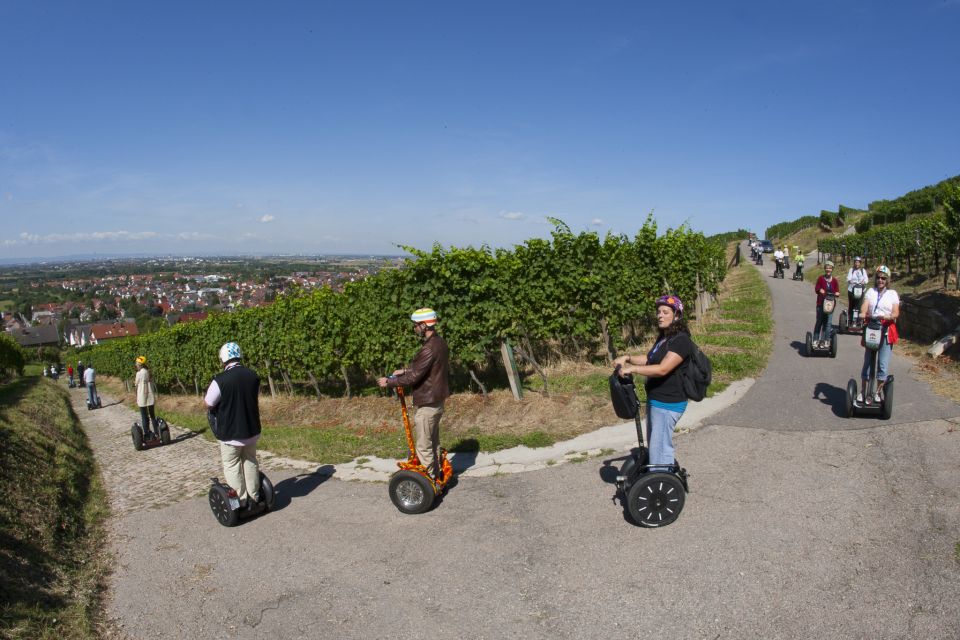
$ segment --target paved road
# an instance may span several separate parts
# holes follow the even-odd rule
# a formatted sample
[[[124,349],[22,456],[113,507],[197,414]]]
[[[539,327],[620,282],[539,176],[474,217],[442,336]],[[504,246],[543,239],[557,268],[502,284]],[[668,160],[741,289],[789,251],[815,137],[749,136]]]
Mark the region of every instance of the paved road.
[[[857,429],[839,428],[830,406],[809,396],[820,379],[840,387],[848,376],[849,363],[830,377],[781,345],[795,339],[796,326],[781,334],[778,323],[775,358],[784,357],[784,366],[771,367],[738,405],[676,441],[683,464],[692,471],[692,490],[680,520],[663,530],[642,530],[629,524],[612,500],[616,455],[515,475],[462,479],[437,508],[422,516],[402,516],[390,504],[384,484],[339,481],[323,474],[273,473],[280,494],[275,512],[231,530],[216,525],[203,498],[176,499],[168,486],[158,492],[156,506],[128,511],[113,521],[112,538],[118,558],[108,608],[116,633],[138,638],[604,638],[609,636],[695,638],[960,638],[960,564],[955,546],[960,539],[960,407],[943,402],[943,414],[906,423],[900,409],[891,423],[863,419]],[[785,282],[773,282],[776,318],[793,304]],[[163,449],[137,454],[143,469],[151,468]],[[93,415],[81,414],[91,435],[107,426],[93,424]],[[195,438],[166,449],[171,454],[201,439]],[[773,410],[775,420],[754,411],[754,406]],[[856,359],[852,346],[841,358]],[[757,415],[759,424],[741,416]]]
[[[772,279],[773,259],[766,259],[764,267],[759,267],[771,287],[774,305],[775,336],[769,366],[745,398],[732,407],[714,416],[712,421],[721,424],[785,431],[834,430],[876,428],[882,420],[877,417],[861,417],[852,421],[843,417],[847,381],[853,377],[859,383],[864,351],[857,335],[839,335],[837,357],[804,357],[806,332],[813,332],[815,324],[815,305],[814,282]],[[891,370],[895,378],[894,414],[887,426],[960,415],[956,405],[932,393],[926,384],[910,375],[911,362],[895,355],[891,361]],[[846,309],[845,270],[841,277],[843,303],[834,311],[834,322],[838,321],[841,309]]]

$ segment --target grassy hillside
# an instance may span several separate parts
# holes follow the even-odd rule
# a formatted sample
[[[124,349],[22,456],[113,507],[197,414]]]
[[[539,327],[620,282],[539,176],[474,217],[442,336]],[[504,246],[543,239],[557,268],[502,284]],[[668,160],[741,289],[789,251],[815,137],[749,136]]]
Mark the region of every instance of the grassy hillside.
[[[0,486],[4,487],[0,508],[0,638],[50,638],[65,639],[97,637],[101,590],[108,563],[102,552],[104,538],[103,523],[107,513],[106,501],[92,453],[64,389],[45,379],[28,376],[0,388]]]

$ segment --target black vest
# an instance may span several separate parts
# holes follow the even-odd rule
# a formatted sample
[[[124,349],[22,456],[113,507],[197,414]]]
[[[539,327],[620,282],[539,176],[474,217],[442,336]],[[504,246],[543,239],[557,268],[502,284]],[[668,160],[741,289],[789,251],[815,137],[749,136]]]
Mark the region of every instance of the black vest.
[[[261,433],[261,428],[258,399],[260,379],[254,371],[242,365],[237,365],[218,374],[214,378],[218,385],[222,396],[216,407],[218,429],[221,433],[218,439],[224,441],[246,439]]]

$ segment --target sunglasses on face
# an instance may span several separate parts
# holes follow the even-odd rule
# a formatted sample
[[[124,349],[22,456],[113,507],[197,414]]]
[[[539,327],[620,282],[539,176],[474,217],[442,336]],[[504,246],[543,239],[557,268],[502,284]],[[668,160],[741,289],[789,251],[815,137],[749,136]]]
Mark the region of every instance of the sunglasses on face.
[[[888,279],[888,277],[884,276],[876,276],[877,281],[878,280],[887,281]]]

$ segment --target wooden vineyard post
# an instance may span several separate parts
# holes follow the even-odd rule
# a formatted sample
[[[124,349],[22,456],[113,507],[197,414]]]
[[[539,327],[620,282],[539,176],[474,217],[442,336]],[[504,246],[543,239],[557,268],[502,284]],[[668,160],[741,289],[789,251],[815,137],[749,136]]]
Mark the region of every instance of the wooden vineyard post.
[[[506,370],[510,385],[514,398],[518,401],[522,399],[522,387],[520,383],[520,378],[513,352],[508,340],[503,340],[501,344],[501,350],[504,366]]]

